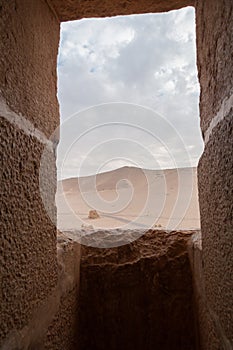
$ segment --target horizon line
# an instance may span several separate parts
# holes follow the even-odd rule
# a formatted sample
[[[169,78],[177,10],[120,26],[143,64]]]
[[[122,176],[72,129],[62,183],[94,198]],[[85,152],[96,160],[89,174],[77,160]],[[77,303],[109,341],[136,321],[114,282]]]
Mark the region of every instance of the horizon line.
[[[89,175],[75,176],[67,177],[60,179],[57,180],[57,182],[73,179],[90,177],[99,175],[108,173],[119,170],[125,168],[133,168],[148,171],[164,171],[169,170],[186,169],[197,169],[197,166],[191,166],[171,168],[161,168],[157,169],[137,167],[135,166],[126,165],[124,166],[110,170],[104,171],[97,173],[87,174]]]

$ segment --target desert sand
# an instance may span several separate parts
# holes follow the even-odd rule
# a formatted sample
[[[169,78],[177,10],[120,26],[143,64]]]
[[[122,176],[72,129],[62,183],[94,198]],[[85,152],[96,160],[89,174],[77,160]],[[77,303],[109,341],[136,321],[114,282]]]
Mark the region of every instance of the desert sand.
[[[161,170],[147,170],[134,167],[124,167],[115,170],[91,176],[66,179],[58,182],[58,187],[56,197],[56,201],[58,213],[58,228],[63,231],[81,229],[87,230],[110,229],[123,229],[123,230],[156,228],[171,230],[179,229],[183,230],[200,229],[200,221],[197,184],[197,172],[196,168],[185,168]],[[88,217],[91,210],[96,210],[100,218],[93,219]]]

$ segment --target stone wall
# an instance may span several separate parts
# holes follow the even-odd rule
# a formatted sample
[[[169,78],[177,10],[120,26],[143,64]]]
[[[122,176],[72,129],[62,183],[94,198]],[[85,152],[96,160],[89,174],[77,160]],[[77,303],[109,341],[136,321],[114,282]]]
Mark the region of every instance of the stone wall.
[[[59,233],[57,248],[58,274],[58,278],[57,283],[49,295],[42,300],[34,309],[27,321],[20,327],[15,328],[9,332],[5,338],[1,340],[1,350],[22,350],[33,349],[37,350],[52,349],[75,349],[75,344],[77,340],[78,325],[76,321],[78,313],[78,302],[80,259],[80,245],[67,238],[67,237]],[[13,308],[15,304],[11,301],[12,308],[11,313],[13,319],[17,311]],[[4,324],[7,325],[4,318],[3,320]],[[6,315],[1,315],[1,319]]]
[[[56,187],[56,172],[54,151],[59,137],[49,138],[59,124],[59,112],[56,94],[56,63],[59,40],[59,21],[87,17],[164,11],[194,4],[192,0],[149,1],[123,0],[119,2],[89,0],[84,2],[76,0],[0,0],[0,111],[1,129],[0,133],[1,175],[1,218],[0,257],[1,261],[0,326],[0,348],[5,349],[71,348],[75,342],[76,312],[78,306],[79,246],[63,237],[57,256],[56,225],[56,209],[54,203]],[[205,143],[205,149],[198,168],[201,221],[203,246],[194,244],[191,248],[200,326],[200,342],[203,349],[231,349],[233,345],[232,314],[233,307],[232,296],[233,282],[232,265],[233,261],[232,222],[232,194],[233,166],[232,162],[233,78],[232,64],[233,60],[233,5],[231,0],[196,0],[197,41],[197,60],[201,91],[200,107],[201,115],[201,126]],[[45,200],[50,214],[49,218],[40,194],[41,185],[39,176],[42,154],[46,148],[48,163],[44,174],[46,194]]]
[[[56,210],[54,202],[56,187],[56,171],[54,150],[57,140],[48,140],[51,134],[59,124],[59,109],[56,95],[57,89],[56,66],[59,38],[60,24],[44,0],[0,1],[0,150],[1,158],[0,167],[1,171],[0,204],[1,210],[0,263],[1,288],[0,297],[0,349],[26,349],[30,348],[39,349],[42,345],[46,329],[58,311],[59,301],[66,292],[60,289],[61,281],[57,249]],[[49,208],[50,218],[41,197],[40,169],[41,157],[45,150],[48,164],[44,172],[44,179],[45,199]],[[73,283],[73,291],[77,281]]]
[[[101,350],[105,349],[114,350],[149,349],[174,350],[197,349],[193,297],[192,277],[187,248],[187,243],[194,232],[167,232],[151,230],[137,240],[127,245],[107,249],[82,246],[82,252],[80,278],[80,301],[79,324],[79,350]],[[102,246],[100,235],[97,242]]]
[[[181,8],[187,6],[193,6],[196,0],[132,0],[122,0],[118,1],[106,0],[101,1],[97,0],[86,0],[85,2],[77,0],[47,0],[52,9],[58,18],[62,21],[76,20],[77,19],[95,17],[105,17],[121,15],[126,15],[147,13],[160,12],[164,12]]]
[[[57,301],[48,325],[45,341],[45,349],[51,350],[52,349],[62,349],[60,350],[77,349],[77,335],[79,332],[78,318],[79,300],[79,280],[80,268],[81,248],[79,244],[68,238],[64,234],[58,233],[58,251],[59,273],[59,282],[56,289],[56,297],[52,299]]]
[[[232,271],[233,261],[233,237],[232,233],[233,195],[232,185],[233,181],[233,159],[232,155],[233,143],[233,44],[232,36],[233,30],[233,3],[229,0],[214,1],[210,0],[202,1],[198,0],[196,6],[197,38],[197,57],[199,77],[201,88],[200,106],[201,116],[201,126],[205,142],[205,149],[199,163],[198,174],[202,237],[202,253],[195,255],[200,257],[202,294],[199,300],[204,307],[205,312],[201,311],[200,318],[201,340],[203,349],[233,349],[233,329],[232,325],[233,315],[233,300],[232,296],[233,284],[233,275]]]
[[[59,125],[59,109],[56,95],[57,89],[57,79],[56,74],[57,56],[60,33],[60,24],[44,0],[37,0],[33,1],[25,0],[20,1],[14,0],[5,1],[0,0],[0,13],[1,17],[0,26],[1,39],[0,44],[0,87],[1,95],[13,111],[22,116],[32,123],[33,127],[39,129],[46,137],[50,137],[55,128]]]

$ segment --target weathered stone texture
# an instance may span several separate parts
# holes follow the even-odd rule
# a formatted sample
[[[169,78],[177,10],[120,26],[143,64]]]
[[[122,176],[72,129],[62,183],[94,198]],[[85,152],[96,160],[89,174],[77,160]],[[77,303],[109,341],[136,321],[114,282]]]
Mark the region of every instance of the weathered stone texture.
[[[34,138],[26,135],[3,118],[0,118],[0,152],[1,156],[0,201],[1,214],[0,259],[1,277],[0,306],[1,310],[0,337],[0,342],[11,330],[20,329],[28,322],[35,308],[51,291],[57,282],[56,232],[56,228],[51,221],[46,212],[40,195],[39,178],[40,159],[44,146]],[[56,186],[56,172],[53,152],[51,154],[49,171],[46,175],[50,180],[50,193],[54,201]]]
[[[233,55],[233,4],[232,0],[196,0],[196,7],[197,57],[198,72],[201,89],[200,101],[201,123],[202,132],[206,131],[212,119],[217,113],[222,103],[224,98],[229,96],[233,91],[233,71],[232,67]]]
[[[56,242],[56,228],[48,216],[40,195],[40,184],[46,191],[45,202],[51,210],[50,215],[56,217],[54,202],[56,182],[55,158],[52,151],[46,152],[50,161],[45,168],[44,181],[40,183],[39,172],[42,152],[45,146],[1,117],[0,147],[1,161],[1,189],[0,286],[0,346],[4,343],[5,349],[69,349],[75,346],[77,331],[80,336],[80,349],[154,349],[156,344],[159,349],[195,349],[195,335],[191,275],[186,246],[190,234],[153,232],[127,246],[105,250],[83,247],[84,256],[82,262],[80,325],[76,323],[78,306],[79,252],[71,243],[64,240],[57,261]],[[164,11],[194,4],[192,0],[138,0],[105,1],[85,0],[0,0],[0,93],[13,111],[22,115],[48,137],[59,124],[59,114],[56,93],[56,62],[59,39],[59,20],[63,21],[87,17],[98,17]],[[204,350],[231,349],[233,345],[233,301],[232,297],[233,283],[232,193],[233,173],[232,151],[233,147],[233,108],[228,116],[215,127],[200,161],[198,173],[203,249],[196,247],[192,262],[200,328],[200,344]],[[202,131],[205,132],[225,99],[232,93],[233,83],[232,57],[233,47],[233,4],[231,0],[196,0],[197,41],[197,58],[201,92],[200,106]]]
[[[225,349],[226,348],[223,340],[218,332],[218,327],[216,327],[216,319],[210,309],[205,289],[205,282],[203,268],[204,264],[203,260],[202,247],[202,241],[201,232],[193,235],[190,240],[188,244],[188,248],[190,260],[192,271],[194,294],[195,306],[195,314],[197,334],[197,348],[200,349],[212,349],[210,350]]]
[[[115,248],[105,249],[82,247],[80,291],[79,334],[79,349],[99,350],[109,349],[164,349],[195,349],[195,328],[194,323],[192,282],[191,273],[186,244],[190,237],[191,233],[186,232],[175,232],[149,231],[146,235],[127,245]]]
[[[20,113],[32,122],[36,128],[38,128],[49,137],[59,124],[59,115],[58,104],[56,94],[57,90],[56,63],[59,40],[59,24],[54,15],[44,0],[23,0],[19,1],[14,0],[0,1],[0,91],[9,105],[16,113]]]
[[[59,24],[53,13],[44,0],[30,1],[26,0],[18,1],[14,0],[4,1],[0,0],[0,90],[1,104],[5,100],[11,110],[23,116],[19,121],[21,129],[7,121],[3,106],[1,105],[1,129],[0,133],[1,175],[1,188],[0,192],[1,220],[0,257],[1,261],[0,320],[0,344],[7,344],[6,349],[27,349],[31,339],[28,335],[31,331],[31,337],[39,332],[35,318],[35,312],[42,307],[57,285],[58,277],[56,242],[56,228],[48,216],[40,194],[40,182],[39,174],[41,158],[45,145],[33,136],[33,125],[48,137],[59,124],[59,114],[56,93],[56,61],[59,39]],[[55,199],[56,183],[56,171],[54,154],[52,149],[47,149],[48,165],[44,171],[45,180],[43,184],[47,191],[45,196],[45,200],[50,208],[51,217],[56,217]],[[30,132],[25,132],[29,124],[24,124],[24,118],[32,123]],[[18,341],[25,336],[24,345],[20,346]],[[35,343],[40,342],[39,338]]]
[[[60,276],[60,303],[59,308],[53,318],[53,320],[48,329],[45,344],[45,349],[52,350],[50,349],[67,350],[77,349],[76,345],[77,343],[77,335],[79,330],[78,326],[79,288],[80,259],[81,255],[81,248],[79,244],[67,238],[63,235],[58,235],[59,246],[58,255],[60,263],[60,267],[61,271]]]
[[[233,107],[228,106],[229,113],[220,121],[211,131],[198,167],[198,180],[201,224],[203,247],[200,257],[201,273],[195,273],[195,281],[199,281],[198,294],[198,300],[200,331],[201,344],[203,349],[213,350],[222,349],[233,349],[233,301],[232,297],[233,283],[232,267],[233,263],[233,238],[232,234],[233,220],[233,192],[232,188],[233,178],[233,159],[232,155],[233,145]],[[233,93],[233,72],[232,68],[233,60],[233,4],[231,0],[207,1],[197,0],[196,7],[197,37],[197,56],[198,70],[201,88],[200,104],[201,120],[201,127],[204,135],[212,120],[216,116],[225,100]]]
[[[118,1],[106,0],[101,1],[95,0],[88,0],[84,1],[74,0],[47,0],[51,7],[57,15],[58,18],[62,21],[76,20],[77,19],[92,17],[104,17],[122,15],[138,14],[156,12],[164,12],[181,8],[187,6],[193,6],[195,1],[193,0],[166,0],[168,1],[160,0],[122,0]]]
[[[80,245],[72,241],[60,233],[58,236],[58,262],[59,270],[57,283],[49,295],[35,308],[34,312],[27,323],[23,328],[10,332],[8,336],[4,341],[1,347],[2,350],[26,350],[30,349],[41,350],[48,349],[69,350],[74,349],[75,336],[77,329],[76,324],[78,300],[78,295],[77,291],[79,286],[80,256]]]
[[[233,284],[233,276],[232,272],[233,260],[233,237],[232,233],[233,221],[233,159],[232,155],[233,145],[233,107],[228,116],[215,127],[199,163],[199,196],[201,216],[201,223],[203,238],[203,266],[206,296],[211,311],[215,319],[215,329],[222,344],[224,339],[233,346],[233,300],[232,296]],[[219,349],[211,346],[207,349]]]
[[[64,294],[62,299],[60,305],[59,309],[50,326],[47,332],[47,337],[44,349],[51,350],[55,349],[60,350],[76,350],[77,338],[78,330],[79,330],[77,318],[78,316],[78,288],[76,287],[72,290]]]

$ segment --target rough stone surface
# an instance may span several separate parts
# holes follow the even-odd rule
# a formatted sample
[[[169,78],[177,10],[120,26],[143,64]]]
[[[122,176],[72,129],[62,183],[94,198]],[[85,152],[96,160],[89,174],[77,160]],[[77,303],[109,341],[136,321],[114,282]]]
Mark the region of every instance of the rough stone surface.
[[[77,349],[76,345],[77,343],[77,335],[79,330],[78,325],[78,315],[79,299],[78,295],[79,289],[79,280],[80,266],[81,248],[79,244],[69,239],[61,234],[58,236],[59,248],[58,252],[60,264],[60,295],[61,295],[59,308],[48,329],[45,344],[45,349],[51,350],[52,349],[66,350]]]
[[[98,219],[100,217],[97,211],[95,210],[90,210],[88,216],[89,219]]]
[[[166,0],[168,1],[160,0],[122,0],[115,2],[111,0],[97,1],[99,0],[88,0],[84,1],[74,0],[47,0],[56,14],[58,18],[62,21],[76,20],[77,19],[92,17],[104,17],[120,15],[125,15],[146,13],[157,12],[164,12],[181,8],[187,6],[194,6],[194,0]]]
[[[6,115],[0,115],[0,170],[0,201],[1,215],[0,258],[0,349],[4,345],[4,349],[26,349],[31,348],[38,349],[40,328],[36,322],[35,313],[38,317],[47,301],[51,299],[58,282],[58,272],[56,242],[56,228],[48,216],[40,195],[40,182],[39,173],[41,156],[45,146],[37,138],[26,133],[5,119]],[[59,39],[59,23],[53,13],[44,0],[31,1],[25,0],[20,1],[14,0],[4,1],[0,0],[0,110],[2,111],[2,101],[5,100],[11,110],[21,116],[20,123],[26,119],[48,137],[59,123],[59,114],[56,93],[56,61]],[[56,217],[55,199],[56,183],[56,172],[54,151],[47,149],[48,165],[45,169],[43,186],[46,190],[45,200],[50,208],[51,217]],[[33,346],[29,347],[31,337],[34,337]]]
[[[20,113],[29,120],[48,137],[51,135],[54,130],[59,124],[59,115],[58,104],[56,95],[57,89],[56,64],[59,40],[59,24],[51,10],[44,0],[38,0],[34,1],[22,0],[21,1],[11,0],[6,1],[0,0],[0,53],[0,91],[9,105],[16,113]]]
[[[175,232],[149,231],[146,235],[128,245],[109,249],[101,249],[82,246],[80,293],[79,332],[79,349],[102,349],[160,349],[195,349],[195,330],[193,310],[193,297],[191,273],[186,244],[190,237],[191,232]]]
[[[30,349],[41,350],[47,349],[52,350],[75,349],[74,345],[75,337],[77,330],[76,324],[78,300],[78,295],[77,291],[79,286],[80,249],[80,245],[61,234],[58,234],[58,265],[59,269],[57,283],[50,293],[35,309],[27,323],[23,328],[15,330],[9,333],[7,338],[1,344],[1,350],[26,350]]]
[[[218,334],[219,339],[223,339],[233,347],[233,300],[232,296],[233,284],[233,276],[232,272],[233,260],[233,237],[232,233],[233,221],[233,159],[232,155],[233,143],[233,107],[230,114],[215,128],[202,156],[199,165],[199,196],[201,215],[201,223],[203,238],[203,266],[206,296],[210,309],[213,314],[216,321],[215,330]],[[208,347],[208,349],[215,349],[215,347]]]
[[[56,229],[47,215],[41,199],[39,185],[39,175],[40,159],[44,146],[34,138],[29,137],[2,118],[0,118],[0,131],[1,177],[0,181],[1,233],[0,255],[1,263],[1,292],[0,297],[1,319],[5,321],[0,323],[0,340],[11,330],[22,328],[30,317],[34,308],[46,297],[57,282],[56,235]],[[48,176],[51,182],[50,190],[55,198],[56,170],[51,161]]]
[[[77,319],[78,315],[78,289],[76,286],[74,289],[64,295],[59,308],[58,312],[54,318],[52,323],[48,329],[47,333],[47,337],[44,349],[51,350],[55,349],[60,350],[70,350],[77,349],[76,345],[77,343],[77,334],[79,330]]]
[[[209,306],[208,300],[206,296],[205,283],[203,268],[204,264],[203,260],[202,247],[202,242],[201,233],[198,233],[192,236],[188,244],[188,248],[193,278],[194,297],[195,303],[195,311],[196,329],[197,349],[209,349],[213,350],[222,349],[230,349],[229,344],[225,343],[225,339],[221,337],[221,335],[219,332],[219,328],[216,322],[216,318]]]
[[[232,156],[233,142],[233,105],[227,116],[219,115],[225,118],[213,128],[198,166],[198,179],[201,225],[203,245],[200,252],[197,247],[194,257],[194,275],[196,295],[199,317],[200,341],[203,350],[233,349],[233,301],[232,297],[233,283],[232,267],[233,263],[233,237],[232,233],[233,221],[233,193],[232,189],[233,177],[233,160]],[[233,4],[231,0],[207,1],[196,0],[197,47],[197,57],[198,71],[201,88],[200,104],[201,120],[201,127],[204,134],[225,101],[233,92],[233,72],[232,68],[233,60],[233,43],[232,39],[233,27]]]
[[[75,342],[74,327],[80,335],[81,349],[124,349],[150,349],[155,342],[159,349],[193,349],[195,334],[192,299],[191,277],[186,249],[186,236],[177,233],[150,235],[146,244],[143,239],[125,246],[108,250],[85,248],[82,271],[80,325],[76,325],[78,278],[68,256],[76,256],[72,249],[68,250],[65,268],[58,269],[56,254],[56,231],[45,210],[39,192],[39,165],[43,147],[34,136],[28,136],[1,118],[0,148],[1,160],[1,229],[0,260],[1,264],[0,317],[0,347],[4,342],[4,349],[71,349]],[[59,21],[90,17],[164,11],[192,4],[191,0],[110,1],[46,0],[0,0],[0,92],[12,110],[28,119],[37,128],[49,137],[59,123],[58,105],[56,95],[56,62],[59,38]],[[195,247],[192,259],[195,295],[197,301],[200,332],[199,342],[204,350],[233,349],[232,309],[232,292],[233,288],[232,271],[232,197],[233,168],[232,163],[232,109],[227,118],[217,125],[209,139],[199,165],[199,187],[203,248]],[[231,0],[197,0],[196,5],[198,73],[201,85],[201,126],[204,133],[225,99],[232,93],[233,5]],[[43,186],[50,188],[45,199],[54,216],[55,166],[54,154],[50,153],[51,161],[47,169],[48,175]]]
[[[201,123],[202,132],[205,132],[209,125],[212,119],[217,113],[225,97],[228,97],[230,93],[233,93],[233,74],[232,65],[233,55],[233,42],[232,38],[233,28],[233,4],[232,0],[220,0],[216,1],[210,0],[196,0],[196,7],[197,57],[198,72],[201,89],[200,101]]]

